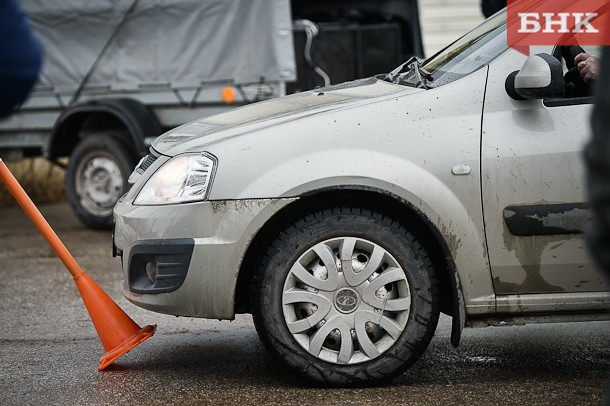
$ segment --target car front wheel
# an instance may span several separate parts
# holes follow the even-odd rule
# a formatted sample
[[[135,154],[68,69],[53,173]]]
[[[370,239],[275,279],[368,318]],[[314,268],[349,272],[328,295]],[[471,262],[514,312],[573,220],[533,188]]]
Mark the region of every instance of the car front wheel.
[[[376,212],[354,208],[339,208],[311,213],[282,232],[269,248],[255,280],[253,300],[253,312],[256,328],[263,342],[279,361],[294,373],[316,384],[342,386],[371,385],[390,379],[403,372],[420,357],[432,338],[439,317],[438,279],[424,248],[402,225]]]

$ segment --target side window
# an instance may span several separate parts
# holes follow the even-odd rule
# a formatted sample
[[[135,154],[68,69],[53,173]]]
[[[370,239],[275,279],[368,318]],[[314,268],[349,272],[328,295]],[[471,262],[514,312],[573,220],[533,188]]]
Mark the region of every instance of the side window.
[[[602,48],[599,46],[587,46],[585,47],[580,47],[584,50],[583,51],[594,57],[598,59],[602,58],[601,57]],[[568,72],[568,68],[564,59],[565,58],[560,58],[563,66],[564,74]],[[558,47],[555,47],[553,54],[555,55],[556,52]]]
[[[565,96],[560,99],[548,99],[544,100],[544,104],[549,107],[579,104],[589,104],[593,102],[592,93],[592,82],[586,83],[581,77],[578,69],[574,62],[575,57],[581,53],[586,53],[598,58],[601,51],[600,47],[589,46],[585,48],[577,46],[556,46],[553,52],[553,56],[561,60],[564,71],[565,87]]]

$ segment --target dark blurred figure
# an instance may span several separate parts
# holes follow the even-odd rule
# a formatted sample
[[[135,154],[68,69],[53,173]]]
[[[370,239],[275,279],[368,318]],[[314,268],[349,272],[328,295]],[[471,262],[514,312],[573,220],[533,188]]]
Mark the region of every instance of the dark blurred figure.
[[[593,256],[610,277],[610,47],[604,47],[595,90],[595,103],[591,119],[592,138],[585,149],[585,159],[587,167],[587,186],[593,214],[593,219],[588,230],[587,238],[589,246]]]
[[[18,0],[0,0],[0,119],[9,116],[14,110],[18,106],[26,100],[28,94],[36,82],[42,63],[42,47],[30,30],[28,22],[17,1]]]
[[[483,14],[486,18],[494,14],[498,11],[507,6],[507,0],[481,0],[481,7]]]

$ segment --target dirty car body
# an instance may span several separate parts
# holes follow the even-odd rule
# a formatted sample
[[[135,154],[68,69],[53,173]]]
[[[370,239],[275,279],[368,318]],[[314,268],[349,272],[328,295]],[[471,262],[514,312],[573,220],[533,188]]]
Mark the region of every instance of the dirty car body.
[[[433,335],[440,311],[453,317],[452,344],[458,345],[462,327],[537,322],[603,319],[610,301],[607,282],[588,256],[582,233],[589,213],[584,196],[581,151],[588,134],[589,97],[557,97],[541,77],[528,77],[527,62],[555,69],[552,59],[562,59],[559,47],[542,47],[536,50],[548,55],[527,57],[506,46],[506,13],[499,13],[424,63],[413,59],[388,74],[263,102],[181,126],[159,137],[131,176],[132,187],[115,208],[115,252],[122,256],[126,298],[148,310],[182,316],[231,319],[238,313],[251,312],[261,340],[286,368],[308,380],[322,384],[351,385],[379,383],[405,371],[422,354]],[[564,86],[565,79],[548,74],[548,83]],[[525,96],[510,97],[507,88]]]

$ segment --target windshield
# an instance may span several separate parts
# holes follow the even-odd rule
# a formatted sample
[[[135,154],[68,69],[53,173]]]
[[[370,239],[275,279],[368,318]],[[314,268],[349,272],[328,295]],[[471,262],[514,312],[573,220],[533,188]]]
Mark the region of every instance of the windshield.
[[[435,87],[450,83],[475,71],[488,64],[508,49],[506,33],[506,12],[500,12],[491,17],[480,25],[424,62],[418,62],[414,63],[408,62],[404,64],[401,70],[409,69],[406,73],[395,76],[393,82],[414,86]]]

